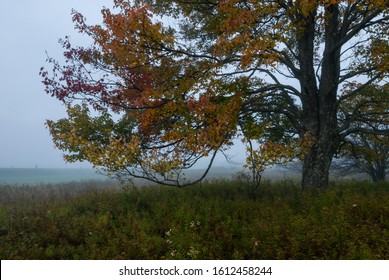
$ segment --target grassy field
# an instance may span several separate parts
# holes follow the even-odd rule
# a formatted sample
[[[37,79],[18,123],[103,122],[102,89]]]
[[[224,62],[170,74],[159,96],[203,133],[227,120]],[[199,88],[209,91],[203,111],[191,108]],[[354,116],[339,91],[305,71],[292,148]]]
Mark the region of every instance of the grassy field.
[[[375,185],[364,182],[334,183],[325,191],[301,192],[299,186],[291,182],[265,183],[256,191],[252,191],[241,182],[229,181],[216,181],[182,189],[164,187],[132,188],[107,187],[96,182],[33,186],[0,186],[0,259],[7,259],[389,259],[389,183]]]

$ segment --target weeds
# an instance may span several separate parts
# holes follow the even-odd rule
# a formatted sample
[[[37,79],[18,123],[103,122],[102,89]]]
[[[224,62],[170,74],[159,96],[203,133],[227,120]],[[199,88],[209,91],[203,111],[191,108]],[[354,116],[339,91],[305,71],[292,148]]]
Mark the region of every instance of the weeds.
[[[182,189],[165,187],[129,188],[119,189],[112,186],[106,188],[89,183],[67,184],[35,187],[21,186],[0,186],[0,259],[389,259],[389,183],[374,185],[367,183],[335,183],[323,192],[303,192],[293,183],[265,183],[254,193],[241,183],[226,181],[216,181]]]

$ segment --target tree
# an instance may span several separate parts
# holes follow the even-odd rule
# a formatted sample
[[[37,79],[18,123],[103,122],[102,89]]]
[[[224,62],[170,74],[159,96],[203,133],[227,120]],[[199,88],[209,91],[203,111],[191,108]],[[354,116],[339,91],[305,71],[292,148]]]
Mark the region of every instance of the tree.
[[[340,109],[340,118],[346,119],[349,115],[354,116],[354,126],[361,129],[355,133],[351,134],[345,138],[343,143],[340,147],[340,158],[335,165],[336,170],[344,174],[361,173],[367,173],[374,182],[380,181],[384,181],[389,168],[389,137],[384,135],[379,135],[363,133],[364,129],[368,131],[370,127],[376,130],[389,129],[389,123],[388,117],[389,111],[389,84],[379,86],[377,85],[367,85],[360,95],[354,95],[347,104],[343,104]]]
[[[68,105],[69,118],[47,123],[57,147],[68,152],[67,160],[87,160],[114,173],[132,177],[141,177],[164,184],[181,185],[182,172],[191,167],[201,158],[209,157],[208,171],[217,153],[222,153],[232,145],[232,140],[240,136],[247,143],[258,142],[260,147],[269,143],[276,143],[280,152],[272,155],[282,161],[291,151],[303,158],[302,188],[325,188],[328,184],[329,166],[342,141],[349,135],[358,131],[376,134],[388,134],[387,130],[354,126],[355,121],[352,113],[343,119],[339,117],[339,109],[368,85],[381,82],[386,78],[389,68],[389,2],[385,0],[320,0],[287,0],[261,1],[217,0],[168,1],[152,0],[136,1],[114,0],[114,9],[102,9],[103,25],[88,25],[81,13],[73,12],[73,19],[78,30],[94,39],[94,46],[73,48],[68,38],[62,41],[66,63],[62,65],[52,58],[47,59],[53,64],[52,76],[45,68],[40,71],[47,92]],[[103,116],[92,117],[87,105]],[[354,88],[356,79],[365,82]],[[249,148],[249,157],[257,152]],[[73,105],[79,101],[85,105]],[[96,128],[84,130],[84,126]]]
[[[375,135],[369,135],[359,134],[349,138],[349,142],[347,142],[341,154],[341,158],[336,162],[333,169],[339,175],[343,176],[345,175],[363,173],[368,174],[373,182],[386,181],[386,176],[389,170],[389,141],[388,137]]]

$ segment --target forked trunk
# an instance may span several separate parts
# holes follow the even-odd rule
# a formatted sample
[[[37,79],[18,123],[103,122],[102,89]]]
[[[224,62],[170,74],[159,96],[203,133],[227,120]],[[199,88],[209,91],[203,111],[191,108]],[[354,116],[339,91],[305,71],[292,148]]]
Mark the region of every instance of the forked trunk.
[[[314,22],[309,23],[313,26],[307,26],[308,32],[299,41],[301,53],[299,57],[301,73],[300,83],[302,91],[302,99],[303,112],[301,122],[304,128],[301,134],[304,135],[307,133],[312,136],[312,142],[308,152],[305,156],[303,164],[302,185],[303,190],[307,189],[316,188],[322,189],[328,187],[329,175],[329,170],[333,156],[340,142],[337,120],[337,97],[340,74],[340,66],[341,48],[337,46],[339,41],[338,32],[340,25],[339,17],[340,13],[338,5],[332,5],[330,9],[325,9],[326,17],[324,44],[325,45],[321,65],[321,75],[319,80],[313,62],[315,59],[315,39],[314,41],[315,33]]]

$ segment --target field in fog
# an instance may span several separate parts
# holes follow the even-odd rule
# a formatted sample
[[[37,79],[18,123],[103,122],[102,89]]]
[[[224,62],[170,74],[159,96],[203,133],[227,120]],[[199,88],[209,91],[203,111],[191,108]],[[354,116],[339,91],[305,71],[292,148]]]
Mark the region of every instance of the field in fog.
[[[274,182],[264,181],[258,189],[254,190],[245,182],[237,180],[214,180],[183,189],[156,186],[144,188],[118,185],[112,181],[90,181],[67,183],[16,186],[0,184],[0,259],[7,259],[389,259],[389,183],[373,184],[364,181],[334,183],[325,191],[302,191],[298,184],[290,180]]]

